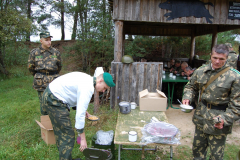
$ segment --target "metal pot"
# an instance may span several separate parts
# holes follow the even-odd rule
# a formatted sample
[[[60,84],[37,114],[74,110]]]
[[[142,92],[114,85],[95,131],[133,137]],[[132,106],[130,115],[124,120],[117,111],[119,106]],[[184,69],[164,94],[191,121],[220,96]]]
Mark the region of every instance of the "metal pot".
[[[131,104],[129,102],[123,101],[119,103],[120,112],[124,114],[127,114],[131,112]]]

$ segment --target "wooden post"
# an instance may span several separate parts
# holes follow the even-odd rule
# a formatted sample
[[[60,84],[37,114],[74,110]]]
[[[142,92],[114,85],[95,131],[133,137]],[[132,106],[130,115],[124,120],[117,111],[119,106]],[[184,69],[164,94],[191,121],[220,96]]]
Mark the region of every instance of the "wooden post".
[[[217,44],[217,37],[218,39],[217,35],[218,31],[217,33],[217,27],[218,26],[214,27],[212,37],[212,43],[211,48],[212,50],[213,46]]]
[[[191,49],[190,62],[191,66],[192,64],[193,58],[195,54],[195,37],[194,33],[192,33],[191,40]]]
[[[123,53],[123,47],[122,49],[123,45],[123,21],[115,21],[115,35],[114,50],[114,62],[121,62],[121,60]]]

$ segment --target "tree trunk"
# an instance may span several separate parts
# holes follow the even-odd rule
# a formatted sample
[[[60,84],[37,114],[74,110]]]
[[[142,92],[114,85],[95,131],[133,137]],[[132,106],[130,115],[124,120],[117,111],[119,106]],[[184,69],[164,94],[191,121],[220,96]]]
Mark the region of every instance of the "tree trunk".
[[[32,19],[31,14],[31,8],[32,0],[28,0],[28,2],[27,15],[28,19]],[[30,32],[31,31],[29,31],[26,36],[26,41],[30,42],[30,34],[31,36]]]
[[[0,73],[2,73],[6,75],[10,74],[9,73],[6,69],[4,63],[4,55],[5,45],[1,43],[1,40],[0,42]]]
[[[75,11],[74,20],[74,22],[73,27],[71,40],[75,40],[76,38],[77,25],[78,17],[79,10],[77,6],[77,8]],[[77,5],[78,7],[80,4],[80,0],[77,0]]]
[[[64,0],[61,0],[62,5],[61,3],[62,7],[61,5],[61,31],[62,35],[61,40],[64,40],[65,38],[64,25]]]

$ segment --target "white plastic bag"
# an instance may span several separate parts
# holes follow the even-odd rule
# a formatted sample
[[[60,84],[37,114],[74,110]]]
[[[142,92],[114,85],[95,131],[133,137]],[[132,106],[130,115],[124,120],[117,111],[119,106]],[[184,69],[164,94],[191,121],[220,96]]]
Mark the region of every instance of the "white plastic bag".
[[[97,130],[96,136],[97,134],[97,138],[95,142],[95,143],[101,145],[110,145],[112,143],[113,139],[114,131],[112,130],[104,132],[103,130],[99,130],[98,132]]]
[[[171,124],[164,122],[160,122],[152,122],[145,125],[142,129],[142,138],[141,143],[145,143],[146,144],[151,143],[155,143],[172,144],[180,144],[180,132],[178,129],[178,128]]]

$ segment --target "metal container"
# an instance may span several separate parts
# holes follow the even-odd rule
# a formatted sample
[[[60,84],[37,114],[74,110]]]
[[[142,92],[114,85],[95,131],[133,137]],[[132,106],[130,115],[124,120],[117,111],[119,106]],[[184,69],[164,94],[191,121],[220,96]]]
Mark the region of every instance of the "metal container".
[[[120,112],[123,114],[127,114],[131,112],[131,104],[129,102],[123,101],[119,103]]]

